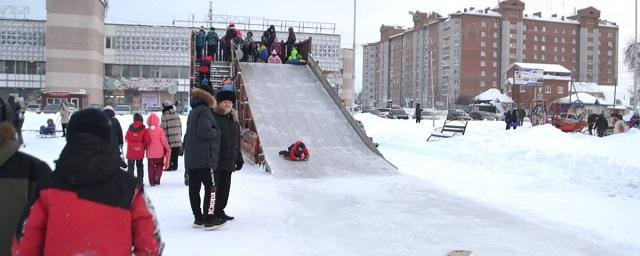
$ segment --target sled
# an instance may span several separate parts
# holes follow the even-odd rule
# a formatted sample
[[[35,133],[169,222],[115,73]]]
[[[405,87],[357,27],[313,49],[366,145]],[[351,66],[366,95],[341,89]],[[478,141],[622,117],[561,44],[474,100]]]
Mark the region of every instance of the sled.
[[[435,128],[431,135],[427,139],[428,142],[432,137],[441,138],[449,138],[453,137],[457,135],[464,135],[469,121],[453,120],[446,120],[442,127]]]
[[[283,157],[283,159],[291,161],[306,161],[309,159],[299,158],[292,158],[294,159],[287,157]]]

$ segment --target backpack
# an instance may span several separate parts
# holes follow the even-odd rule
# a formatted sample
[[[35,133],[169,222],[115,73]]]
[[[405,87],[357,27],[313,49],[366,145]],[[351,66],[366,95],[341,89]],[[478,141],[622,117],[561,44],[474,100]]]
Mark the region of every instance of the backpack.
[[[218,35],[214,30],[213,32],[212,30],[208,32],[206,37],[208,46],[209,45],[216,45],[218,43],[219,39]]]

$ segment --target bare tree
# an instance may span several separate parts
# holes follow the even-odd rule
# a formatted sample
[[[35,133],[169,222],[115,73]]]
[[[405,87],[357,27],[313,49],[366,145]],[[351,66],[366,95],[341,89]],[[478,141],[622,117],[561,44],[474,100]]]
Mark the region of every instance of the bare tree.
[[[625,63],[630,71],[634,74],[635,79],[640,79],[640,43],[634,43],[633,41],[629,41],[626,46],[624,52],[624,59]],[[633,106],[637,105],[637,99],[638,95],[636,86],[634,83],[634,88],[632,89],[633,101]]]

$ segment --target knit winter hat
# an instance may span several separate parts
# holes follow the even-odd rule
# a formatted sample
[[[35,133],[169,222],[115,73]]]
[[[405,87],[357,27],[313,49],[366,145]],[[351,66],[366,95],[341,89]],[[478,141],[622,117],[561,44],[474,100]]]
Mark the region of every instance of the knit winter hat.
[[[74,136],[81,133],[86,133],[91,134],[102,139],[107,142],[111,142],[111,124],[109,118],[102,111],[92,108],[87,109],[74,113],[70,118],[67,129],[67,141]]]
[[[167,107],[172,106],[174,105],[170,102],[172,101],[167,100],[163,102],[162,105],[163,107]]]
[[[141,114],[137,113],[136,112],[133,116],[133,120],[136,121],[143,121],[143,118]]]
[[[225,100],[228,100],[232,102],[233,103],[235,103],[236,99],[236,95],[233,91],[227,90],[224,90],[220,91],[215,95],[216,101],[220,103]]]

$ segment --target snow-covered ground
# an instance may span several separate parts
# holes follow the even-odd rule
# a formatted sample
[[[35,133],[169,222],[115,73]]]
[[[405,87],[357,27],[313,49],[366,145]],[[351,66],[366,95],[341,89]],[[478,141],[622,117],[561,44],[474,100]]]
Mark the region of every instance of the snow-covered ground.
[[[640,255],[640,243],[640,160],[633,149],[640,141],[640,133],[635,130],[627,134],[599,138],[573,134],[564,134],[549,126],[505,131],[502,122],[471,122],[465,136],[434,142],[424,142],[432,128],[430,120],[417,125],[413,120],[386,120],[367,114],[359,114],[355,117],[363,122],[368,133],[379,145],[382,153],[399,168],[400,175],[381,177],[359,177],[308,179],[279,179],[250,164],[234,175],[227,213],[237,217],[220,230],[208,232],[191,229],[192,219],[187,190],[183,183],[183,167],[176,172],[164,172],[161,186],[145,188],[156,208],[167,255],[199,255],[203,254],[230,255],[444,255],[451,250],[464,249],[473,251],[473,255]],[[47,161],[52,166],[65,142],[63,138],[40,139],[35,132],[24,132],[27,147],[21,149]],[[50,117],[56,120],[56,115],[27,113],[25,129],[35,130]],[[118,116],[125,131],[132,120],[132,116]]]

